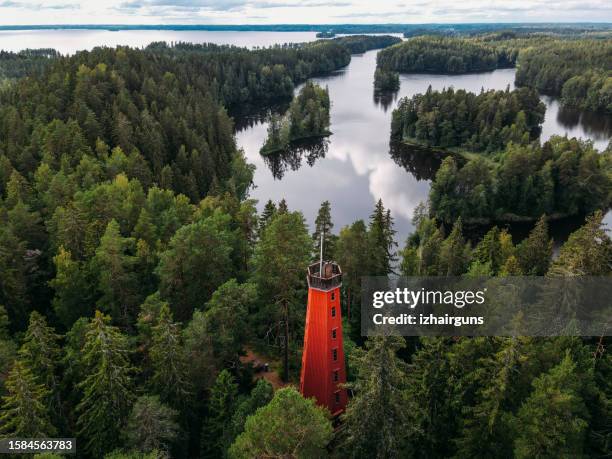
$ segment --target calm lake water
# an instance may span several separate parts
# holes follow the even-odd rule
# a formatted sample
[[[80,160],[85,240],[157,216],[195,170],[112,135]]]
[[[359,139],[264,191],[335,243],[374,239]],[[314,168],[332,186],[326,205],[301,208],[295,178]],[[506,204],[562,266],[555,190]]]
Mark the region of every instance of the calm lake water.
[[[320,146],[313,152],[296,152],[288,157],[270,161],[258,154],[266,136],[267,122],[261,117],[252,117],[249,123],[237,125],[237,142],[244,150],[249,161],[257,166],[252,197],[258,199],[260,208],[269,199],[277,201],[284,196],[290,208],[301,210],[312,226],[320,203],[325,200],[330,200],[336,230],[358,219],[367,220],[377,200],[381,198],[394,217],[400,245],[413,228],[410,221],[415,207],[427,198],[431,179],[440,160],[425,151],[390,151],[389,141],[391,113],[399,98],[426,91],[430,84],[435,90],[450,86],[477,92],[483,89],[497,89],[514,88],[514,69],[507,69],[484,73],[454,76],[419,74],[401,75],[401,88],[395,96],[381,100],[373,95],[373,77],[376,61],[376,50],[352,57],[350,65],[328,77],[314,78],[315,82],[328,87],[332,103],[331,116],[331,129],[333,133],[326,146]],[[558,134],[591,139],[600,150],[606,147],[611,136],[612,128],[609,118],[583,115],[560,109],[558,102],[551,98],[542,98],[547,107],[546,118],[542,130],[542,140]],[[564,239],[578,222],[555,223],[554,233],[557,239]],[[528,227],[517,227],[515,233],[520,237],[528,231]]]
[[[256,165],[255,187],[250,196],[258,200],[260,210],[268,199],[277,201],[285,197],[291,209],[302,211],[311,227],[322,200],[330,200],[336,230],[359,219],[367,220],[377,200],[381,198],[394,215],[400,246],[412,228],[410,221],[414,208],[427,198],[431,179],[440,161],[428,152],[403,149],[391,150],[389,144],[391,112],[399,98],[425,91],[430,84],[435,90],[450,86],[476,92],[482,89],[514,88],[514,69],[508,69],[476,74],[455,76],[441,75],[401,75],[401,90],[393,96],[378,99],[373,93],[373,76],[375,68],[376,50],[353,57],[349,66],[326,77],[313,79],[317,83],[328,86],[332,103],[331,118],[332,135],[326,142],[295,151],[285,157],[268,160],[258,155],[267,131],[267,112],[237,120],[237,144],[244,149],[249,161]],[[141,48],[153,41],[174,41],[223,43],[249,47],[268,46],[278,43],[313,41],[316,33],[306,32],[240,32],[147,30],[127,31],[85,30],[41,30],[37,31],[0,31],[0,49],[17,51],[24,48],[53,47],[66,54],[99,46],[128,45]],[[542,140],[558,134],[591,139],[599,150],[605,148],[612,135],[611,117],[562,110],[555,98],[543,97],[547,110],[542,130]],[[556,239],[563,240],[578,222],[555,222],[553,229]],[[529,228],[518,228],[516,232],[520,237]],[[610,213],[606,219],[612,224]]]

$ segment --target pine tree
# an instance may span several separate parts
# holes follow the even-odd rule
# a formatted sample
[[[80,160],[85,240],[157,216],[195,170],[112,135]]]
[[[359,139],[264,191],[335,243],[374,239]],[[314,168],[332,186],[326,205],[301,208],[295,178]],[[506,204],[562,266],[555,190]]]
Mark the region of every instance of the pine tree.
[[[52,301],[53,309],[60,320],[65,327],[70,328],[75,321],[80,317],[90,316],[93,311],[92,288],[87,270],[83,264],[73,259],[71,253],[60,246],[57,255],[53,258],[56,274],[49,284],[55,291],[55,295]]]
[[[316,405],[313,399],[304,399],[292,386],[277,391],[270,403],[259,409],[247,419],[244,432],[240,434],[229,450],[228,454],[231,459],[247,459],[255,457],[268,457],[325,458],[328,454],[326,448],[333,436],[333,431],[328,412],[323,408]]]
[[[84,440],[85,449],[93,456],[100,457],[105,453],[111,451],[118,445],[120,433],[133,402],[132,379],[133,369],[129,361],[127,339],[117,328],[110,325],[110,318],[97,311],[88,326],[82,354],[82,360],[84,367],[84,378],[77,386],[83,393],[83,398],[76,408],[79,415],[77,423],[79,427],[79,434]]]
[[[284,366],[283,377],[286,382],[289,376],[289,340],[291,328],[289,322],[294,316],[293,312],[296,302],[298,293],[303,287],[303,278],[304,272],[309,262],[311,243],[302,214],[297,212],[288,212],[277,215],[266,229],[255,249],[253,261],[254,279],[258,285],[264,301],[268,301],[267,306],[273,306],[272,310],[267,309],[262,312],[262,319],[269,323],[276,319],[276,323],[281,327],[284,346]],[[300,321],[304,316],[300,314]]]
[[[153,369],[153,374],[151,378],[151,386],[155,393],[159,394],[163,402],[176,406],[187,402],[190,394],[190,386],[187,376],[187,363],[181,341],[181,330],[179,324],[173,322],[171,313],[167,303],[161,305],[156,325],[152,329],[152,342],[150,352],[150,358]]]
[[[262,378],[257,380],[256,384],[248,398],[247,398],[238,404],[231,420],[231,434],[229,437],[230,444],[233,443],[237,436],[243,432],[247,418],[255,413],[260,408],[268,404],[272,399],[274,395],[274,390],[271,384],[266,380]],[[229,447],[229,444],[225,446]]]
[[[39,437],[52,437],[55,433],[55,429],[50,422],[46,404],[46,400],[49,395],[48,391],[43,385],[38,383],[33,373],[24,362],[19,360],[15,362],[6,381],[7,395],[3,397],[2,410],[0,416],[0,432],[3,436],[28,438]]]
[[[356,365],[356,381],[349,386],[354,390],[355,395],[350,401],[343,419],[345,431],[342,447],[351,458],[379,458],[402,457],[405,446],[405,442],[410,430],[407,426],[408,415],[411,408],[404,394],[406,387],[405,365],[397,356],[396,352],[405,347],[404,338],[395,336],[371,337],[366,343],[366,351],[359,356]]]
[[[224,446],[228,445],[228,439],[231,435],[231,421],[235,406],[236,399],[238,392],[238,387],[233,376],[227,370],[223,370],[219,374],[210,392],[210,396],[208,406],[208,415],[202,430],[201,450],[203,457],[220,457],[224,450]]]

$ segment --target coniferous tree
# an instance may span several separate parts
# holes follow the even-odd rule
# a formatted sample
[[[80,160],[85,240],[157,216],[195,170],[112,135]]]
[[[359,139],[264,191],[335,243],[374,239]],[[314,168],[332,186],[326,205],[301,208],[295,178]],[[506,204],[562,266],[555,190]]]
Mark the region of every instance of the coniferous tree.
[[[368,236],[370,247],[371,266],[370,275],[377,276],[383,276],[393,272],[393,266],[396,260],[394,249],[397,244],[394,239],[395,231],[393,228],[393,221],[390,212],[385,209],[381,199],[378,199],[373,213],[370,217]]]
[[[564,358],[561,363],[536,379],[533,383],[533,392],[520,408],[517,417],[517,434],[514,453],[516,458],[551,457],[581,457],[584,451],[585,436],[588,424],[588,414],[583,400],[581,396],[581,381],[576,372],[576,364],[568,353]]]
[[[145,453],[150,453],[156,451],[162,451],[167,452],[172,444],[177,439],[179,432],[179,428],[176,419],[179,413],[160,402],[158,397],[154,396],[141,396],[135,402],[127,422],[126,431],[126,435],[128,442],[128,446],[137,451]]]
[[[140,302],[138,291],[137,279],[135,271],[136,257],[127,253],[129,246],[133,244],[134,240],[121,237],[118,221],[112,220],[108,225],[97,249],[93,261],[99,274],[98,288],[102,296],[98,302],[100,309],[109,312],[111,316],[121,321],[124,325],[130,323],[136,314],[135,308]]]
[[[343,419],[345,431],[343,445],[347,455],[354,458],[385,458],[400,457],[404,454],[408,433],[407,424],[410,405],[404,394],[406,387],[405,365],[398,357],[396,353],[405,346],[404,338],[395,336],[371,337],[366,343],[366,349],[354,364],[356,368],[356,381],[350,385],[356,394],[350,401]]]
[[[313,399],[304,399],[292,386],[277,391],[270,403],[259,409],[247,419],[244,432],[240,434],[229,450],[228,454],[231,459],[245,459],[255,457],[273,457],[322,458],[327,457],[326,447],[332,438],[333,431],[328,412],[323,408],[316,405]]]
[[[157,319],[157,324],[151,328],[151,339],[150,358],[153,371],[151,378],[151,387],[160,397],[163,402],[176,406],[187,403],[190,395],[190,386],[187,375],[187,364],[182,343],[180,325],[172,321],[172,315],[167,304],[163,303]]]
[[[19,351],[19,357],[32,372],[39,383],[43,384],[49,393],[49,397],[46,401],[46,406],[50,413],[57,417],[61,416],[61,403],[59,391],[59,379],[57,373],[60,362],[59,334],[58,336],[52,327],[48,326],[44,317],[36,311],[33,311],[30,316],[29,325],[24,338],[23,343]]]
[[[276,213],[277,211],[276,204],[272,200],[268,200],[265,205],[259,219],[258,234],[260,237],[261,235]]]
[[[210,392],[210,396],[208,404],[208,415],[203,427],[201,441],[201,451],[204,457],[219,457],[224,453],[224,448],[228,443],[228,439],[231,435],[231,423],[232,415],[234,411],[238,387],[233,376],[227,370],[223,370],[219,374]]]
[[[313,258],[319,260],[320,252],[321,234],[323,234],[323,260],[333,260],[335,256],[335,244],[337,237],[332,233],[333,225],[334,227],[331,217],[331,207],[329,201],[324,201],[321,205],[315,220],[315,229],[312,235],[313,243]]]
[[[46,403],[49,393],[43,384],[38,383],[35,376],[25,363],[18,360],[14,364],[5,383],[8,393],[3,398],[2,409],[0,413],[0,431],[4,436],[11,437],[31,438],[40,437],[52,437],[56,431],[50,421]]]
[[[553,242],[548,236],[548,228],[546,216],[542,216],[538,221],[526,240],[521,243],[518,247],[518,260],[522,272],[527,275],[536,275],[543,276],[548,270],[552,256]]]
[[[267,227],[255,249],[253,262],[254,272],[254,278],[264,296],[263,301],[269,301],[268,306],[275,306],[270,312],[268,308],[265,312],[264,320],[276,319],[276,323],[282,326],[280,334],[283,338],[284,362],[283,378],[287,382],[289,375],[289,353],[290,321],[293,317],[293,311],[299,290],[304,287],[302,282],[304,270],[308,266],[311,243],[302,215],[297,212],[284,212],[280,212]]]
[[[78,385],[84,396],[77,407],[79,435],[84,441],[85,449],[91,454],[98,457],[112,450],[119,445],[119,438],[134,398],[132,387],[132,374],[134,370],[129,362],[127,338],[114,327],[109,324],[110,318],[97,311],[87,328],[84,346],[82,350],[82,359],[84,378]]]

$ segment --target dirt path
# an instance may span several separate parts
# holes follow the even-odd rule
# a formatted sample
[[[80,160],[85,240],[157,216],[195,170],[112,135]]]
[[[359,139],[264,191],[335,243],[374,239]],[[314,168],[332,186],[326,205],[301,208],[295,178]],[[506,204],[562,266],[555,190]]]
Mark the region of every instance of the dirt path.
[[[264,378],[272,385],[275,390],[287,386],[288,384],[283,382],[278,372],[272,369],[271,365],[268,372],[262,371],[256,371],[254,375],[255,380]],[[254,366],[262,365],[270,362],[267,358],[255,352],[250,348],[245,349],[246,355],[240,357],[240,360],[244,365],[249,363]]]

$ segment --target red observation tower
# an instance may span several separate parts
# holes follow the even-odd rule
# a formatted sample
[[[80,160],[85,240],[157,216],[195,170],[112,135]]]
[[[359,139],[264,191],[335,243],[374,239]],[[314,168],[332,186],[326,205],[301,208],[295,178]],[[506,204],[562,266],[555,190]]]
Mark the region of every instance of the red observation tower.
[[[305,398],[314,397],[319,405],[327,407],[333,416],[337,416],[343,412],[347,403],[347,391],[339,386],[346,382],[346,375],[343,342],[340,301],[340,290],[342,278],[342,271],[336,262],[321,262],[309,265],[307,276],[309,290],[300,382],[300,391]]]

